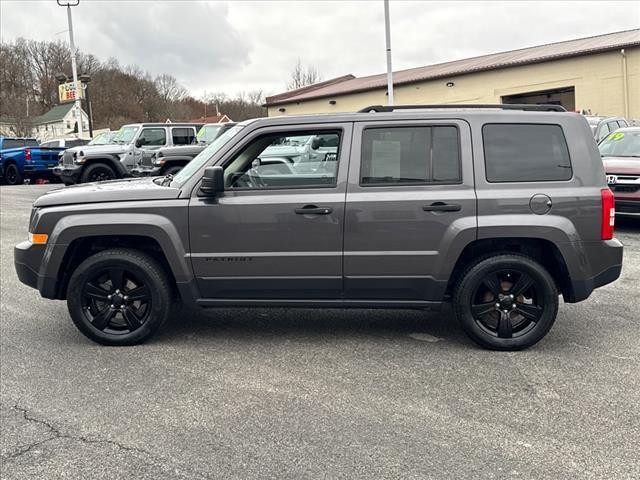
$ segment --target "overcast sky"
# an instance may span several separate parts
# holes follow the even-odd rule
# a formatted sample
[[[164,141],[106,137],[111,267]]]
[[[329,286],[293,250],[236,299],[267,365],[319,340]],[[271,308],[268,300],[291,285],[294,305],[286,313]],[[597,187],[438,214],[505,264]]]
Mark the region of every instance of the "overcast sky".
[[[72,10],[77,47],[104,60],[114,56],[123,64],[136,64],[154,74],[170,73],[197,96],[205,92],[224,91],[230,93],[261,88],[269,95],[282,92],[297,58],[318,68],[325,79],[350,73],[359,76],[383,73],[386,68],[382,0],[370,1],[222,2],[172,1],[83,0]],[[597,1],[593,2],[463,2],[391,1],[391,14],[393,62],[394,70],[409,68],[546,43],[640,27],[640,2]],[[20,36],[39,40],[68,39],[66,12],[55,0],[35,1],[2,1],[0,5],[0,33],[4,42]]]

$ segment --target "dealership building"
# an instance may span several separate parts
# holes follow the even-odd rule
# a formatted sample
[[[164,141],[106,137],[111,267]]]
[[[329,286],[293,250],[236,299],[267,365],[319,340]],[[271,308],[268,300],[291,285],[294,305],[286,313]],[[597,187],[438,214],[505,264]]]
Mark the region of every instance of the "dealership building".
[[[499,103],[554,104],[561,105],[570,111],[583,111],[597,115],[613,115],[640,120],[640,29],[635,29],[504,52],[394,72],[394,104],[482,104]],[[295,90],[268,97],[265,101],[269,116],[356,111],[369,105],[387,105],[387,76],[383,74],[364,77],[346,75]]]

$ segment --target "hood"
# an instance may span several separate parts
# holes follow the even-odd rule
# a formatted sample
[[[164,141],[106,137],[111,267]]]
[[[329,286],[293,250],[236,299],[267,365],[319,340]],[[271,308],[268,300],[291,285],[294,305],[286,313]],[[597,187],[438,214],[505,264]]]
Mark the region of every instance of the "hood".
[[[284,145],[282,146],[270,146],[263,151],[260,156],[262,157],[275,156],[299,156],[305,152],[305,146],[296,146]]]
[[[126,144],[110,144],[106,145],[99,145],[79,147],[74,147],[74,151],[83,151],[86,156],[90,156],[104,154],[113,154],[117,155],[123,153],[127,151],[131,148],[131,145]]]
[[[631,174],[640,175],[640,157],[603,157],[603,162],[606,174]]]
[[[132,179],[116,180],[84,184],[69,186],[47,192],[34,202],[34,207],[44,207],[62,205],[108,202],[135,201],[174,199],[178,197],[180,190],[166,186],[162,186],[154,182],[152,178],[134,178]]]

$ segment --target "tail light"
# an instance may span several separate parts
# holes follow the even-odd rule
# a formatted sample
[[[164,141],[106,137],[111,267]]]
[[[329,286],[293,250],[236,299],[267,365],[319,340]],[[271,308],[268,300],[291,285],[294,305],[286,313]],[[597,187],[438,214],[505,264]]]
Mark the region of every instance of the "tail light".
[[[29,162],[32,160],[31,150],[28,148],[27,147],[24,151],[25,155],[25,159],[28,163]]]
[[[601,190],[602,212],[601,235],[601,240],[608,240],[612,239],[614,234],[615,212],[615,203],[614,196],[610,189],[606,188]]]

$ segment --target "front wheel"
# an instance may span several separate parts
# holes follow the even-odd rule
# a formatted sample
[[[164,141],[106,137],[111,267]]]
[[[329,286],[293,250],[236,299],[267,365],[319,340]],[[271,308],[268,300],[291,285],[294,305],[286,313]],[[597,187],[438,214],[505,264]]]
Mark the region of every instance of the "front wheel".
[[[109,165],[102,163],[94,163],[87,166],[81,176],[81,183],[97,182],[102,181],[111,180],[116,178],[116,174],[114,170]]]
[[[484,347],[496,350],[520,350],[534,345],[546,335],[555,321],[558,309],[558,291],[553,279],[546,269],[532,258],[516,254],[500,254],[481,259],[468,268],[455,288],[453,306],[455,314],[463,329],[472,340]]]
[[[131,345],[144,342],[153,335],[169,316],[171,307],[172,291],[166,274],[158,262],[148,255],[138,251],[129,249],[110,249],[94,254],[82,262],[73,273],[69,282],[67,293],[68,310],[75,325],[83,334],[95,342],[107,345]]]

